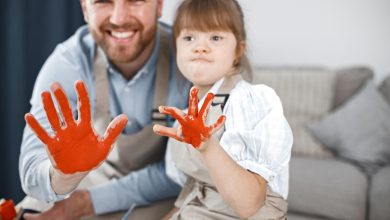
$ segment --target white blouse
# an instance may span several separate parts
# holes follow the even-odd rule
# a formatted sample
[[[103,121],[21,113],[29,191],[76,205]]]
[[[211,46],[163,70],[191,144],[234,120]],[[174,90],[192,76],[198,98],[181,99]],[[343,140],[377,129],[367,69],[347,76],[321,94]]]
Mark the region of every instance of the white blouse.
[[[220,144],[223,148],[237,164],[244,168],[260,175],[268,182],[268,186],[275,192],[287,199],[288,194],[289,176],[289,162],[291,154],[291,149],[293,141],[293,136],[289,125],[283,114],[283,110],[281,102],[279,98],[273,89],[265,85],[252,85],[244,81],[240,81],[231,92],[228,100],[223,110],[223,114],[226,116],[225,127],[225,131],[221,137]],[[172,159],[171,147],[168,143],[165,159],[167,175],[178,184],[183,186],[186,180],[186,175],[176,167]],[[223,78],[213,85],[209,92],[216,93],[223,82]],[[204,101],[204,97],[199,103],[199,110]]]

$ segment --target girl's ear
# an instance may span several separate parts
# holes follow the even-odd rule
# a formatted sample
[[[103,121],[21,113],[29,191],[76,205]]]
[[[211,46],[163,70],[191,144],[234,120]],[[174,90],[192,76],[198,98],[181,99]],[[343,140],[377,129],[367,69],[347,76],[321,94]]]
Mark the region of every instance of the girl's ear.
[[[244,53],[246,49],[246,42],[244,41],[242,41],[238,43],[237,48],[236,55],[236,59],[239,60],[242,56]]]
[[[245,41],[242,41],[237,44],[236,52],[236,56],[234,60],[233,65],[234,67],[238,67],[240,64],[241,57],[244,55],[246,49],[246,45]]]

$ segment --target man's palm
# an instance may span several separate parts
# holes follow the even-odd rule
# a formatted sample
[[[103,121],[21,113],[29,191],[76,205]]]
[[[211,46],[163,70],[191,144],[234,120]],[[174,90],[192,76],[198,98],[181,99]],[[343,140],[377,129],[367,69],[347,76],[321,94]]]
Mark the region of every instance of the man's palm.
[[[104,161],[110,151],[112,145],[127,123],[127,117],[124,115],[117,116],[110,124],[103,138],[99,137],[93,129],[91,119],[91,111],[89,99],[85,84],[81,81],[76,81],[75,86],[78,96],[78,120],[75,121],[69,102],[62,87],[57,83],[52,83],[51,88],[58,102],[65,123],[61,123],[55,108],[50,92],[45,90],[42,94],[42,100],[47,117],[54,131],[54,136],[49,135],[41,126],[31,113],[27,113],[25,117],[27,123],[36,134],[41,141],[46,145],[53,167],[66,174],[72,174],[78,172],[90,171]]]

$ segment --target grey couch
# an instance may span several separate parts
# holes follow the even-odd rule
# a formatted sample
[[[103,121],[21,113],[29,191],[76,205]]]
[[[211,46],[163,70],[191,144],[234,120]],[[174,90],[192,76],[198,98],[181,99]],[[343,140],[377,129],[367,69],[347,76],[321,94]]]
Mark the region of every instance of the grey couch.
[[[336,219],[367,220],[390,220],[390,164],[381,165],[373,172],[368,172],[353,161],[347,160],[319,143],[315,137],[310,137],[306,125],[320,119],[344,104],[369,80],[373,78],[373,73],[369,68],[357,67],[335,71],[322,68],[259,68],[254,70],[253,82],[267,84],[274,88],[279,95],[283,103],[286,116],[292,126],[295,140],[290,166],[289,212],[288,220]],[[377,86],[390,105],[390,76]],[[307,147],[309,145],[319,145],[313,150]],[[319,107],[326,99],[329,104]],[[313,109],[305,113],[306,106]],[[313,99],[306,104],[306,99]],[[320,99],[321,103],[315,100]]]

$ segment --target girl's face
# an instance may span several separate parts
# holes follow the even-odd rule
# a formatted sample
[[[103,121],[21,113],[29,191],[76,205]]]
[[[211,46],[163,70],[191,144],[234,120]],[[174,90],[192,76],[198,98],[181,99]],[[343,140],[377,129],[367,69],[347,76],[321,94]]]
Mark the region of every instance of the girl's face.
[[[183,29],[180,33],[176,40],[177,52],[177,60],[178,68],[187,79],[200,89],[209,89],[216,82],[220,79],[234,72],[233,62],[237,57],[237,41],[232,32],[218,31],[206,32]]]

